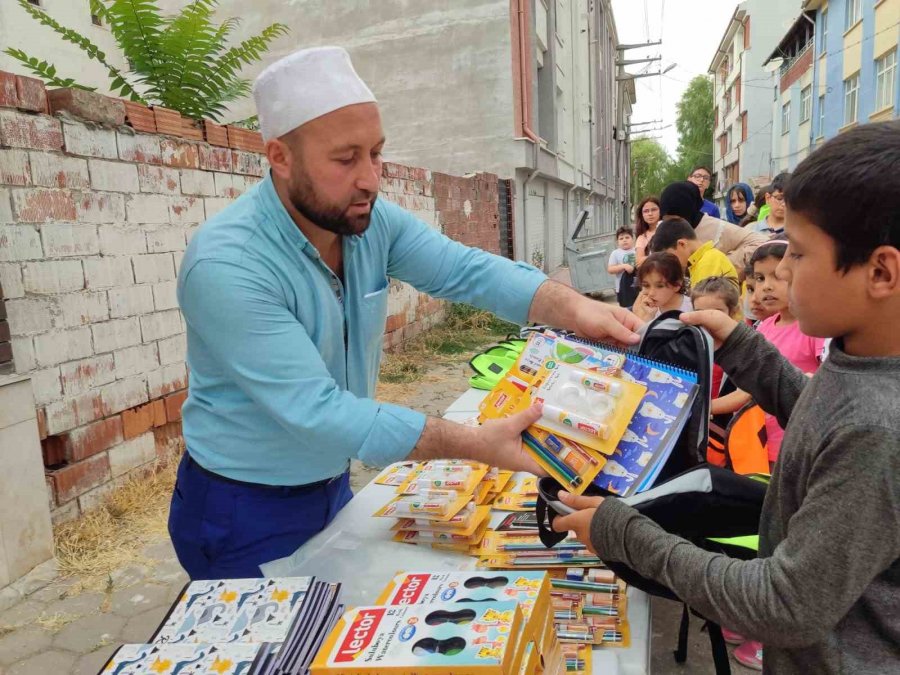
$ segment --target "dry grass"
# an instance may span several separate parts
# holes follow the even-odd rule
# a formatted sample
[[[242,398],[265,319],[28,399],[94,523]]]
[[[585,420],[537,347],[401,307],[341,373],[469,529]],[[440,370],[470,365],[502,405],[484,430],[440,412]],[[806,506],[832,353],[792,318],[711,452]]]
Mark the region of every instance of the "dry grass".
[[[53,633],[57,632],[70,623],[78,619],[78,616],[61,613],[57,613],[50,615],[42,615],[33,622],[43,629]]]
[[[393,394],[401,396],[409,392],[403,388],[392,388],[391,385],[407,385],[419,381],[435,365],[464,362],[485,345],[503,338],[510,333],[518,333],[518,326],[498,319],[491,313],[461,304],[453,304],[448,309],[446,319],[428,331],[406,342],[398,351],[386,355],[381,368],[378,393],[380,400],[391,400],[391,398],[382,398],[382,392],[389,397]]]
[[[181,448],[174,447],[168,459],[157,463],[153,470],[133,477],[109,494],[100,506],[74,521],[56,526],[54,533],[57,559],[61,576],[79,576],[81,588],[101,588],[108,585],[112,572],[132,563],[148,563],[138,553],[144,546],[166,536],[167,515]]]

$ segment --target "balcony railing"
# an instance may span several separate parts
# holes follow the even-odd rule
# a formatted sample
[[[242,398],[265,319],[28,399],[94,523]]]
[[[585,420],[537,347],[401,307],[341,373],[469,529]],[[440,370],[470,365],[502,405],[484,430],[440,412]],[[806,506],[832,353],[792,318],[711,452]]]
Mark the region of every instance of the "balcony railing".
[[[784,61],[781,66],[779,73],[780,77],[783,77],[790,69],[796,63],[809,51],[813,48],[814,42],[814,38],[810,38],[804,45],[800,51],[793,57]]]

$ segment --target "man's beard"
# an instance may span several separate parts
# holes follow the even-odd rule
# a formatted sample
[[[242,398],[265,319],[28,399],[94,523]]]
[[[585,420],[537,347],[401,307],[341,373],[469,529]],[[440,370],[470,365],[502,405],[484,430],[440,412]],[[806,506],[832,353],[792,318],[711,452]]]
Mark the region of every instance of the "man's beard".
[[[347,207],[342,208],[323,204],[316,196],[308,177],[304,174],[297,177],[295,185],[291,186],[288,197],[296,210],[308,220],[319,227],[335,234],[349,236],[362,234],[368,229],[377,195],[364,192],[354,196],[350,204],[367,201],[371,204],[368,213],[351,216],[347,214]]]

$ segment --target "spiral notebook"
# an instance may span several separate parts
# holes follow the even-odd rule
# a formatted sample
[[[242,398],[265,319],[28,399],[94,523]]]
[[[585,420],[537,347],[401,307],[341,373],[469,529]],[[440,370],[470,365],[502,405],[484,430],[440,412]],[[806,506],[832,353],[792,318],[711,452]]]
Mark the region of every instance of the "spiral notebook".
[[[669,457],[690,416],[692,405],[699,392],[698,379],[695,373],[626,352],[626,359],[619,376],[645,385],[648,389],[616,449],[594,481],[596,485],[614,494],[624,497],[651,488]],[[601,350],[616,351],[606,346],[597,346]]]
[[[690,416],[693,403],[700,390],[696,373],[597,342],[568,335],[561,340],[587,346],[595,353],[584,360],[585,365],[621,362],[618,377],[644,385],[647,389],[621,439],[593,482],[610,493],[625,497],[652,487],[669,457]]]

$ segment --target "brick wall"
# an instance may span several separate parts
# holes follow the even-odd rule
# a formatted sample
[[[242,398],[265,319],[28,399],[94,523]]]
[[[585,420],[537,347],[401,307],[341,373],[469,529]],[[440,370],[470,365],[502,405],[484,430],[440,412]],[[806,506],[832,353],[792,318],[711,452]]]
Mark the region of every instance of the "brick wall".
[[[176,278],[185,247],[200,224],[261,179],[266,166],[258,133],[183,119],[172,110],[152,109],[87,92],[66,89],[46,92],[39,81],[0,72],[0,80],[14,78],[17,89],[0,89],[0,368],[31,375],[52,513],[56,521],[68,520],[89,508],[132,473],[152,465],[180,436],[180,410],[187,393],[185,328],[175,297]],[[499,246],[496,176],[485,174],[462,178],[387,163],[382,183],[384,198],[394,201],[454,238],[496,252]],[[392,280],[384,346],[391,349],[442,319],[444,305]]]

